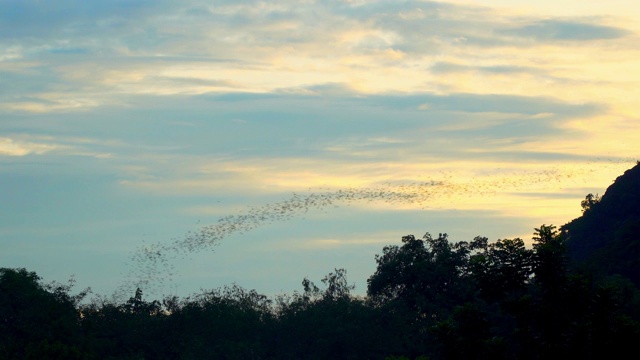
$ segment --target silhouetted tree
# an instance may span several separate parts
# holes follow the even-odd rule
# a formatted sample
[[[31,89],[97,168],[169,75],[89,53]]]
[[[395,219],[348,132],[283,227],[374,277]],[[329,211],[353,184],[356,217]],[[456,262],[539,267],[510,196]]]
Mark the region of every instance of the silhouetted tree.
[[[446,234],[440,234],[438,238],[432,238],[428,232],[422,239],[417,239],[412,235],[404,236],[402,240],[403,246],[384,246],[382,255],[376,255],[377,268],[375,273],[368,279],[368,295],[383,302],[399,300],[428,317],[438,317],[451,309],[452,305],[469,296],[469,289],[466,274],[470,250],[468,244],[464,243],[453,245],[449,243]]]
[[[0,268],[0,359],[36,359],[41,358],[63,359],[82,359],[88,356],[82,347],[81,334],[79,323],[79,314],[75,307],[87,291],[75,296],[68,294],[72,281],[69,286],[56,284],[43,285],[38,275],[23,268],[19,269]]]
[[[503,239],[489,244],[486,238],[476,237],[470,247],[476,252],[469,258],[469,270],[481,295],[487,300],[492,301],[509,297],[517,297],[523,295],[533,270],[533,252],[525,247],[524,241],[518,238],[514,239]]]
[[[596,204],[600,201],[600,198],[598,194],[594,195],[590,192],[585,198],[585,199],[581,201],[581,205],[582,211],[583,213],[589,210]]]

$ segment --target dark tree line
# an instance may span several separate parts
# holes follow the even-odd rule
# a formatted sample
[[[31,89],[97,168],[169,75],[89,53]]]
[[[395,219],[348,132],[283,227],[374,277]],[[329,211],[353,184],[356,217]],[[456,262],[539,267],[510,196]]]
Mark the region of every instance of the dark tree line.
[[[234,285],[203,292],[184,299],[169,297],[148,302],[139,288],[127,302],[118,304],[100,298],[83,303],[87,290],[72,296],[71,284],[45,284],[35,273],[22,269],[0,269],[0,359],[545,359],[555,357],[590,359],[623,358],[640,339],[640,293],[634,284],[622,276],[595,276],[572,267],[567,251],[565,235],[552,226],[543,225],[535,231],[533,248],[527,248],[522,239],[503,239],[493,242],[481,236],[467,242],[451,243],[446,234],[403,237],[401,244],[384,247],[382,253],[376,256],[377,269],[368,280],[367,297],[355,296],[343,269],[332,271],[317,285],[308,279],[303,279],[301,291],[273,298]]]

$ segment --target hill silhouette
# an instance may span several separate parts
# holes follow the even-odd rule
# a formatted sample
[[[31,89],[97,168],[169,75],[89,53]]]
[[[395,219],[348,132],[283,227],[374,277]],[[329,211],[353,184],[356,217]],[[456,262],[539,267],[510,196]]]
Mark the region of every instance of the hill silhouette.
[[[568,254],[577,266],[584,270],[609,275],[618,274],[629,278],[636,286],[640,285],[640,161],[638,164],[621,175],[607,189],[601,198],[589,194],[583,203],[583,215],[560,227],[567,235]]]

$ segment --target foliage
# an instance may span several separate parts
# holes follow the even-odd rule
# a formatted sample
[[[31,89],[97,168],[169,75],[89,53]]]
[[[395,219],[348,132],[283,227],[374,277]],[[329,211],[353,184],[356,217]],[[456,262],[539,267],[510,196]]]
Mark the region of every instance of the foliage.
[[[582,213],[586,212],[592,209],[601,200],[598,194],[594,195],[590,192],[581,203]]]
[[[533,272],[533,252],[525,247],[524,241],[518,238],[514,239],[505,239],[489,244],[486,238],[476,237],[471,243],[471,248],[478,251],[469,258],[469,271],[481,296],[485,299],[490,301],[510,296],[521,295],[530,281],[530,277]]]
[[[468,297],[466,272],[469,249],[466,243],[450,244],[447,238],[447,234],[441,234],[435,239],[427,232],[422,239],[417,239],[412,235],[404,236],[402,240],[403,246],[385,246],[382,255],[376,255],[377,270],[368,280],[368,294],[374,301],[379,303],[401,301],[409,308],[417,311],[424,316],[435,317],[441,316],[450,310],[452,300],[464,299]]]
[[[54,284],[43,285],[38,275],[25,269],[16,269],[0,268],[0,354],[0,358],[41,358],[45,357],[56,358],[79,359],[85,358],[82,347],[81,337],[80,318],[76,306],[78,302],[89,290],[76,295],[70,295],[69,290],[74,281],[70,280],[69,286]]]

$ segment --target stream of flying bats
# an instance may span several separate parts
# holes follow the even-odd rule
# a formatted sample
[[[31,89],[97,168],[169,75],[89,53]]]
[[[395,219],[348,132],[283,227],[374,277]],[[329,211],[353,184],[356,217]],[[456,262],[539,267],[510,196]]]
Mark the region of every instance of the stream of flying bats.
[[[287,221],[313,210],[319,210],[334,206],[348,206],[355,203],[372,202],[384,202],[391,208],[395,205],[411,205],[416,208],[428,209],[430,201],[462,196],[466,197],[491,196],[499,192],[509,192],[526,191],[541,186],[554,187],[573,179],[572,184],[582,181],[598,166],[574,169],[569,172],[556,167],[541,171],[521,171],[501,176],[488,175],[461,179],[446,174],[442,178],[413,183],[395,183],[389,182],[373,187],[359,188],[351,187],[338,190],[322,189],[315,190],[311,189],[305,193],[293,193],[288,199],[259,206],[250,207],[243,213],[221,217],[217,222],[186,233],[184,237],[168,241],[139,246],[130,257],[129,271],[123,282],[114,295],[117,299],[125,298],[134,292],[137,287],[144,289],[146,293],[154,294],[159,290],[172,283],[178,274],[174,262],[179,258],[187,258],[191,255],[205,251],[210,251],[223,240],[233,235],[243,234],[270,223]],[[608,165],[615,166],[629,161],[610,161]]]

